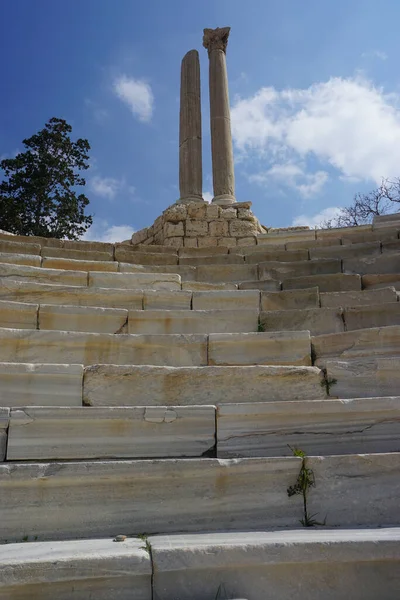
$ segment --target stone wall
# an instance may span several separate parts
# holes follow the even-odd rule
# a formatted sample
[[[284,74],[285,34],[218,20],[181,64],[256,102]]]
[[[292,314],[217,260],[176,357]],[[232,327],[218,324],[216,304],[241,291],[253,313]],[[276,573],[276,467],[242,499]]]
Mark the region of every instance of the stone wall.
[[[166,209],[156,220],[152,226],[134,233],[132,237],[132,244],[163,245],[177,248],[184,247],[200,247],[248,245],[256,244],[256,236],[267,231],[253,214],[251,210],[251,202],[236,203],[225,207],[201,202],[189,202],[191,203],[174,204]]]

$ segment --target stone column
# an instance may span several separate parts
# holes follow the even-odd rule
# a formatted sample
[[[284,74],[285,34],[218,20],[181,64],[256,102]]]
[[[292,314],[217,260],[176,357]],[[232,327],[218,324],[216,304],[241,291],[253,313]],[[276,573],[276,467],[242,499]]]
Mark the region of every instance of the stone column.
[[[226,48],[231,27],[213,29],[204,29],[203,46],[208,50],[209,62],[210,117],[211,128],[212,161],[214,202],[221,205],[236,203],[234,187],[234,169],[230,115],[228,84],[226,61]]]
[[[183,57],[181,68],[180,113],[179,152],[179,175],[180,197],[177,203],[181,203],[193,201],[204,201],[202,197],[202,156],[201,123],[200,82],[200,72],[199,55],[197,50],[191,50]]]

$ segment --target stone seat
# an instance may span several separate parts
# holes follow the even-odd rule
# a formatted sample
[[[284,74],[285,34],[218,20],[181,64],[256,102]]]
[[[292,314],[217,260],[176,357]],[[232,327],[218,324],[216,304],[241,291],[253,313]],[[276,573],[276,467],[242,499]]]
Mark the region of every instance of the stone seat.
[[[339,530],[325,529],[318,530],[310,529],[275,532],[247,532],[151,536],[149,540],[154,572],[153,584],[155,596],[167,600],[189,600],[186,590],[190,589],[190,600],[213,600],[223,581],[226,598],[245,598],[252,600],[271,598],[282,600],[293,600],[306,585],[306,600],[332,599],[337,600],[375,600],[384,594],[385,600],[398,600],[398,575],[400,556],[400,530],[396,528],[378,529]]]
[[[41,249],[41,255],[43,259],[55,259],[88,261],[95,261],[108,262],[114,260],[114,250],[103,251],[95,250],[90,250],[70,248],[56,248],[43,246]]]
[[[320,292],[361,291],[361,276],[357,274],[333,273],[335,274],[326,274],[302,276],[283,278],[282,276],[282,290],[313,288],[318,287]],[[390,284],[386,283],[385,287]]]
[[[117,458],[198,457],[211,452],[215,455],[216,428],[215,423],[215,406],[204,406],[146,407],[33,407],[14,408],[10,410],[6,461],[22,460],[96,459]]]
[[[362,291],[338,292],[334,292],[322,293],[319,296],[321,308],[348,307],[373,305],[376,304],[385,304],[391,302],[397,302],[397,296],[395,288],[390,286],[379,289],[364,290]]]
[[[370,398],[334,400],[256,403],[221,404],[217,411],[217,456],[224,458],[265,456],[292,456],[292,448],[300,447],[309,456],[315,455],[319,456],[395,452],[399,450],[400,419],[400,397],[382,398]]]
[[[99,364],[86,367],[76,364],[4,363],[0,364],[0,406],[7,407],[30,406],[77,406],[88,405],[110,407],[119,406],[207,405],[228,402],[264,402],[305,399],[309,400],[326,398],[323,374],[318,367],[286,366],[229,366],[181,367]]]
[[[360,257],[360,258],[372,256],[381,256],[381,245],[379,241],[367,242],[342,245],[326,246],[309,249],[310,259],[324,259],[341,258],[339,259]]]
[[[40,256],[33,254],[20,254],[8,253],[0,252],[0,263],[9,263],[19,265],[31,266],[36,267],[41,267],[42,260]]]
[[[393,326],[354,330],[341,333],[320,335],[312,337],[312,346],[315,365],[322,367],[326,365],[327,361],[336,360],[344,360],[344,361],[356,359],[390,357],[398,356],[400,351],[400,326],[395,325]]]
[[[395,396],[398,392],[400,388],[400,357],[396,356],[382,357],[374,357],[371,351],[371,356],[367,356],[363,358],[354,358],[342,360],[327,360],[326,365],[327,379],[331,382],[330,387],[330,395],[342,398],[364,397],[387,396]],[[397,353],[396,349],[392,352]]]
[[[281,528],[296,528],[303,515],[303,502],[299,495],[288,497],[287,488],[296,484],[302,462],[300,457],[265,457],[228,460],[211,458],[83,461],[75,462],[9,462],[0,464],[0,498],[2,513],[1,541],[18,542],[28,534],[39,541],[114,536],[116,531],[125,531],[132,535],[145,532],[184,533],[206,531],[252,531]],[[307,458],[307,467],[313,470],[316,483],[309,496],[308,511],[326,520],[327,526],[336,528],[389,526],[399,521],[398,496],[400,492],[400,453],[358,454]]]
[[[25,238],[29,241],[24,242],[8,240],[4,240],[4,234],[0,239],[0,252],[2,255],[8,253],[8,254],[25,255],[35,255],[40,256],[41,252],[41,245],[39,244],[30,242],[31,238]]]
[[[71,600],[71,595],[82,600],[92,597],[98,600],[110,600],[115,597],[116,589],[121,600],[132,598],[132,589],[137,600],[152,600],[152,567],[149,553],[142,539],[131,538],[121,543],[115,543],[112,536],[105,539],[96,539],[65,541],[8,544],[0,547],[0,569],[3,574],[0,580],[0,600],[7,600],[14,598],[27,599],[39,598],[43,600]]]
[[[213,310],[149,310],[141,311],[129,310],[127,325],[128,333],[145,333],[160,334],[179,333],[183,334],[190,333],[240,333],[257,332],[259,320],[259,309],[253,310],[229,309],[215,309]]]
[[[260,312],[260,327],[265,331],[298,331],[306,329],[310,331],[311,335],[320,335],[326,333],[339,333],[345,331],[344,311],[340,308],[310,308],[308,309],[292,309],[265,311]]]
[[[320,258],[322,259],[313,260],[290,262],[273,262],[275,261],[261,262],[258,264],[259,272],[259,279],[277,279],[284,280],[293,277],[315,276],[320,275],[341,274],[342,270],[342,265],[341,260],[336,258],[330,259]]]
[[[213,365],[225,366],[263,364],[278,365],[311,366],[310,335],[308,331],[257,333],[238,333],[201,335],[197,334],[166,334],[160,335],[89,333],[69,331],[41,331],[29,329],[0,328],[0,362],[23,363],[68,363],[88,365],[101,363],[122,365],[126,364],[168,366],[200,366]]]
[[[366,274],[362,276],[362,285],[363,289],[378,289],[390,286],[394,287],[396,290],[400,290],[400,273],[391,273],[389,274]]]

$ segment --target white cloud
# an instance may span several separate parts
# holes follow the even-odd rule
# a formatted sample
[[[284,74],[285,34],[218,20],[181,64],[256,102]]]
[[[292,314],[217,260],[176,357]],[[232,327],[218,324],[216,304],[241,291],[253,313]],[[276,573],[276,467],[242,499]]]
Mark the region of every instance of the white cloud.
[[[325,171],[318,171],[314,173],[307,173],[303,164],[299,163],[290,162],[286,163],[280,163],[274,164],[271,168],[266,171],[257,173],[249,176],[249,181],[264,185],[272,180],[297,190],[302,197],[309,198],[316,195],[321,192],[329,177]]]
[[[329,207],[325,209],[314,215],[310,216],[305,215],[301,215],[295,218],[292,223],[292,226],[308,226],[311,228],[319,227],[324,221],[328,221],[335,218],[339,216],[341,209],[340,207]]]
[[[371,51],[362,53],[362,58],[377,58],[380,60],[384,61],[388,59],[388,55],[383,51],[378,50],[375,50]]]
[[[83,240],[90,241],[96,241],[112,243],[119,242],[130,239],[135,230],[131,225],[110,225],[106,220],[97,220],[82,237]]]
[[[270,170],[276,163],[294,163],[305,162],[309,159],[337,170],[339,176],[380,182],[381,177],[399,176],[400,152],[400,96],[396,94],[386,94],[370,82],[359,78],[332,78],[328,81],[315,84],[306,89],[287,89],[280,92],[274,88],[262,88],[252,97],[236,100],[232,109],[232,132],[237,149],[244,159],[251,157],[253,164],[256,157],[260,158],[264,166],[263,173],[266,165]],[[318,187],[324,178],[320,167],[313,175],[315,180],[304,184]],[[303,192],[309,193],[306,187]]]
[[[143,122],[149,122],[152,116],[154,103],[154,98],[151,87],[148,83],[142,80],[131,78],[125,75],[122,75],[114,80],[113,87],[114,92],[121,100],[127,104],[134,116]]]
[[[91,178],[89,182],[90,189],[98,196],[106,198],[110,200],[114,199],[118,192],[122,189],[125,184],[124,180],[122,178],[121,180],[109,177],[103,177],[96,175]]]

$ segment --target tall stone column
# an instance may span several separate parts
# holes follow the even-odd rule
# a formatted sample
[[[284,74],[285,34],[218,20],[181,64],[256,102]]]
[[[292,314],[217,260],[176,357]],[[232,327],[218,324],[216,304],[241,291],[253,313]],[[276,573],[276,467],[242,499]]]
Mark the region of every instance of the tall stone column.
[[[197,50],[191,50],[183,58],[181,68],[180,111],[179,154],[179,175],[180,197],[177,203],[182,203],[192,201],[204,201],[202,197],[202,155],[201,122],[200,81],[200,72],[199,55]]]
[[[226,61],[226,48],[231,27],[213,29],[204,29],[203,46],[208,50],[209,62],[210,117],[211,128],[212,161],[214,202],[221,205],[236,203],[234,185],[234,167],[231,130],[228,84]]]

